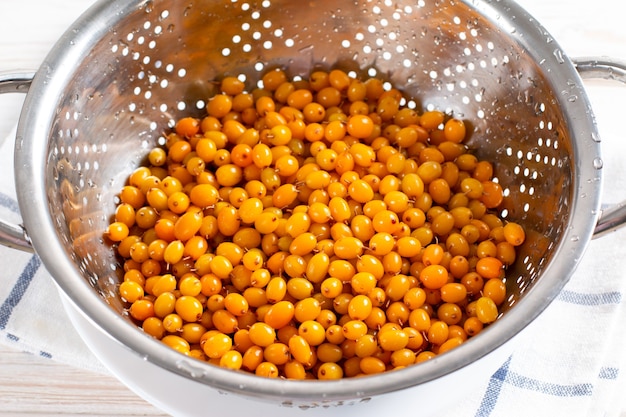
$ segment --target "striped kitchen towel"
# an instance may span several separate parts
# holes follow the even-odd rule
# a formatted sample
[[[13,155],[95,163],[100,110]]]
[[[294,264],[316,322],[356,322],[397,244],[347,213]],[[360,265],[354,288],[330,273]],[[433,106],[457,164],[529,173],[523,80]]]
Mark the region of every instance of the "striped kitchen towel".
[[[56,286],[38,256],[5,247],[0,245],[0,336],[0,342],[34,354],[99,372],[106,372],[102,364],[93,356],[71,324],[65,312]],[[0,145],[0,164],[3,168],[4,175],[0,176],[0,218],[18,225],[21,221],[16,196],[16,188],[13,175],[13,134]],[[29,187],[28,183],[19,187]]]
[[[487,381],[467,380],[467,391],[441,393],[449,403],[449,409],[440,417],[513,417],[517,416],[619,417],[626,404],[623,400],[626,386],[626,351],[626,309],[624,305],[626,290],[626,273],[620,261],[626,253],[626,229],[592,241],[577,271],[560,295],[540,317],[523,334],[516,350]],[[64,311],[55,285],[37,256],[0,246],[1,277],[0,296],[0,342],[64,363],[99,372],[107,372],[84,344],[70,323]],[[6,175],[12,167],[13,140],[9,139],[0,148],[0,164],[6,172],[0,179],[0,217],[19,223],[20,218],[12,175]],[[613,178],[626,179],[626,169]],[[615,159],[625,153],[616,152]]]

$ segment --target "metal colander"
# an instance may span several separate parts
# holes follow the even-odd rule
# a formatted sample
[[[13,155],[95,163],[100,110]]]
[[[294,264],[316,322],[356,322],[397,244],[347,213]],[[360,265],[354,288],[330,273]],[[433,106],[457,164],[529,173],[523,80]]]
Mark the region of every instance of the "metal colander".
[[[593,234],[598,220],[602,166],[595,123],[576,68],[542,27],[512,1],[448,0],[293,0],[190,0],[108,0],[98,2],[65,33],[37,72],[26,99],[16,141],[16,177],[22,214],[32,244],[61,288],[84,314],[111,336],[162,368],[229,392],[294,402],[335,401],[366,397],[417,385],[438,378],[475,362],[510,339],[541,313],[567,281]],[[267,380],[181,359],[181,355],[144,335],[128,317],[116,290],[123,274],[113,248],[103,242],[103,233],[115,211],[117,195],[128,177],[180,116],[203,115],[207,99],[217,92],[218,80],[227,75],[244,76],[251,90],[263,73],[279,66],[292,77],[306,77],[315,69],[341,68],[359,77],[378,76],[401,90],[418,111],[436,109],[466,121],[471,131],[467,144],[478,157],[494,162],[496,176],[506,195],[499,214],[524,226],[528,237],[507,277],[509,295],[502,318],[479,336],[436,360],[401,371],[370,378],[324,383]],[[20,240],[19,231],[3,226],[8,240]],[[597,68],[592,61],[583,67]]]

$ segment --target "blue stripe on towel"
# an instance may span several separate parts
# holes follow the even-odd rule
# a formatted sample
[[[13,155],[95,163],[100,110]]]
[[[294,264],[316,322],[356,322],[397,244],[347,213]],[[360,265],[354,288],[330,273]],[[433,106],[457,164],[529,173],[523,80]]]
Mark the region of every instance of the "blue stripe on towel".
[[[619,368],[609,367],[604,367],[600,369],[599,376],[600,379],[611,380],[616,380],[619,374]]]
[[[622,299],[622,294],[619,292],[610,292],[594,294],[586,293],[580,293],[572,291],[564,290],[559,295],[557,298],[561,301],[573,304],[587,306],[594,306],[612,304],[619,304]]]
[[[5,329],[10,318],[14,308],[18,305],[26,291],[35,274],[41,265],[41,261],[38,256],[33,255],[25,267],[11,291],[9,295],[0,306],[0,329]]]
[[[592,395],[593,385],[589,383],[568,385],[556,384],[539,380],[514,373],[508,372],[505,382],[518,388],[539,392],[558,397],[580,397]]]
[[[556,384],[527,377],[517,373],[510,371],[509,366],[512,358],[510,357],[492,376],[482,399],[479,407],[475,414],[475,417],[488,417],[493,411],[498,401],[499,396],[504,384],[508,384],[523,389],[544,393],[548,395],[559,397],[582,397],[592,395],[593,389],[593,385],[588,383],[568,385]],[[599,377],[605,379],[616,379],[620,369],[607,367],[600,370]]]
[[[509,367],[511,360],[510,356],[505,363],[497,370],[491,378],[480,405],[475,415],[477,417],[486,417],[490,415],[497,403],[503,383],[507,379],[507,375],[509,371]]]

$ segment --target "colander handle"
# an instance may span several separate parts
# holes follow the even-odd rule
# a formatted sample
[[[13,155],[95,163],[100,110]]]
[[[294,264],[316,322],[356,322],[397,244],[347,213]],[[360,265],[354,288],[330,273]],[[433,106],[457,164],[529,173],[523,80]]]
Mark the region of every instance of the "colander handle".
[[[601,79],[617,81],[626,84],[626,62],[604,57],[593,57],[589,58],[584,58],[572,59],[579,73],[583,79]],[[599,237],[605,234],[616,230],[622,227],[626,224],[626,200],[617,204],[612,205],[602,210],[598,219],[594,232],[593,238]]]
[[[21,225],[10,222],[0,219],[0,244],[9,247],[32,253],[34,250],[31,243],[25,228]],[[27,93],[35,73],[23,71],[25,72],[14,72],[8,73],[0,72],[0,94],[9,93]]]

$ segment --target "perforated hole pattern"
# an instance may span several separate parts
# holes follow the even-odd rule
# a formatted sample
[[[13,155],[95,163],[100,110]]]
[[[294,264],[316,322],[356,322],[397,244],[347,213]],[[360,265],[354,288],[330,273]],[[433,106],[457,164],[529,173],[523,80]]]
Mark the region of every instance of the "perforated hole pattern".
[[[307,77],[313,69],[338,67],[360,77],[377,76],[400,88],[410,100],[406,105],[421,109],[438,109],[465,120],[473,128],[469,144],[479,156],[495,162],[497,180],[502,184],[506,196],[501,215],[527,225],[528,240],[515,267],[509,275],[510,306],[531,286],[551,258],[551,251],[563,233],[571,198],[572,145],[553,93],[535,62],[497,26],[459,1],[370,1],[343,0],[298,2],[270,0],[260,2],[196,0],[188,3],[169,1],[148,2],[111,29],[74,71],[50,133],[48,183],[50,211],[57,214],[55,227],[69,254],[92,285],[116,309],[123,311],[114,289],[120,278],[119,266],[112,250],[103,244],[102,233],[115,210],[116,196],[131,171],[138,166],[175,120],[184,115],[203,113],[206,100],[215,92],[216,82],[225,75],[239,76],[251,90],[264,71],[283,66],[292,77]]]

